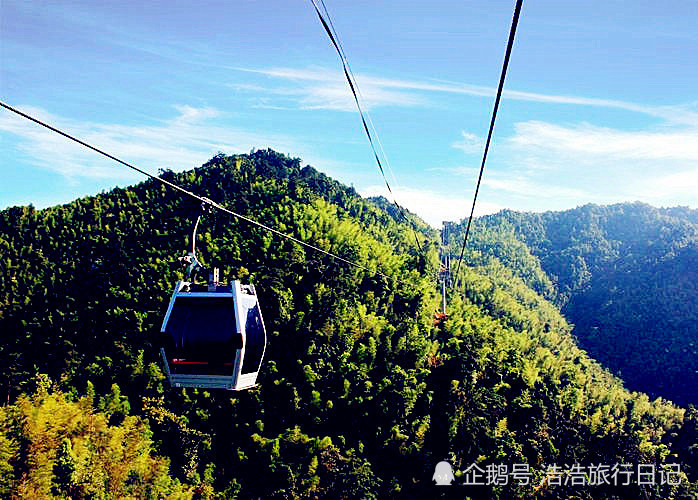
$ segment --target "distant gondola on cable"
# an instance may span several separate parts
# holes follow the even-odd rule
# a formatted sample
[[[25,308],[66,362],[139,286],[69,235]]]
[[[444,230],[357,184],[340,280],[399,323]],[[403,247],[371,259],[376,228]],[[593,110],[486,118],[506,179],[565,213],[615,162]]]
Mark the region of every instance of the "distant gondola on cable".
[[[180,259],[187,267],[187,281],[177,281],[161,329],[162,346],[160,350],[171,387],[188,387],[235,390],[244,390],[255,386],[266,347],[266,333],[256,290],[253,284],[242,284],[238,281],[219,283],[218,269],[211,269],[207,283],[196,283],[196,276],[205,271],[197,259],[195,253],[195,237],[200,216],[195,225],[192,240],[192,251],[185,257]]]

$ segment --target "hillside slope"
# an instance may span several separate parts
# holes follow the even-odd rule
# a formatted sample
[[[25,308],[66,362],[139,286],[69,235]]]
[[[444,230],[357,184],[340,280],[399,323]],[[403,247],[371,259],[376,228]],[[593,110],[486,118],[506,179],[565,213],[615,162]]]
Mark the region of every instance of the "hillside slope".
[[[530,484],[498,484],[470,493],[485,498],[529,497],[537,493],[548,498],[619,498],[642,495],[657,498],[684,498],[697,484],[638,486],[556,486],[544,480],[547,464],[648,463],[663,471],[663,464],[679,462],[694,482],[691,446],[697,441],[693,417],[668,403],[630,392],[573,344],[569,326],[555,308],[497,260],[490,259],[464,269],[449,302],[449,320],[436,327],[432,318],[440,303],[434,278],[438,268],[436,236],[425,229],[424,253],[418,252],[410,229],[381,208],[298,161],[268,150],[247,155],[217,156],[195,171],[163,175],[230,208],[400,280],[383,278],[338,263],[220,213],[206,217],[200,227],[198,246],[205,262],[221,264],[224,276],[256,283],[270,340],[258,388],[238,394],[168,388],[158,363],[157,334],[172,286],[179,275],[175,259],[184,253],[197,207],[152,181],[40,211],[24,206],[1,211],[0,352],[3,398],[12,403],[21,391],[33,391],[31,381],[37,372],[49,374],[74,401],[86,394],[104,400],[106,410],[118,403],[118,419],[136,415],[148,422],[155,451],[170,460],[170,473],[201,497],[282,498],[412,498],[434,495],[432,476],[436,462],[447,458],[461,472],[473,464],[530,464]],[[3,465],[17,472],[4,491],[16,489],[22,471],[33,467],[33,455],[17,451]],[[54,475],[61,470],[58,450],[44,455]],[[70,475],[61,486],[71,488]]]
[[[476,233],[492,233],[493,237],[473,240],[474,247],[505,260],[508,254],[506,241],[513,239],[527,246],[555,285],[557,302],[566,318],[575,325],[573,333],[590,355],[624,379],[630,388],[672,400],[680,404],[697,403],[698,369],[698,245],[698,211],[685,208],[657,209],[647,205],[636,203],[605,206],[587,205],[573,210],[538,214],[505,211],[478,219]],[[532,267],[513,265],[521,272]]]

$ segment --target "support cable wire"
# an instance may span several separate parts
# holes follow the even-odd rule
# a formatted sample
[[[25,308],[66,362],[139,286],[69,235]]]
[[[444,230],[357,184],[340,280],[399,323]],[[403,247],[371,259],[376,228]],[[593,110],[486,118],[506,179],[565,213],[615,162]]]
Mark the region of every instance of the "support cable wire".
[[[511,27],[500,79],[493,110],[484,152],[482,160],[470,215],[467,226],[459,258],[455,276],[457,277],[462,262],[473,217],[479,190],[490,144],[493,133],[496,118],[506,76],[509,61],[513,46],[516,31],[523,0],[517,0],[512,21]]]
[[[169,187],[201,202],[251,224],[255,225],[276,235],[295,242],[305,247],[357,268],[403,284],[416,285],[397,278],[389,276],[379,271],[374,271],[369,268],[311,244],[272,228],[262,223],[233,211],[216,202],[187,190],[176,184],[148,172],[124,161],[73,136],[19,110],[1,101],[0,106],[39,125],[102,155],[145,176],[157,181]]]
[[[388,168],[392,180],[396,185],[398,182],[383,146],[374,124],[367,110],[365,114],[367,121],[373,133],[382,156]],[[325,3],[324,0],[320,0],[323,9],[341,52],[341,56],[346,63],[350,75],[355,83],[357,81],[347,58],[342,44]],[[360,88],[356,84],[356,88],[360,101],[366,102]]]
[[[397,208],[400,214],[412,229],[418,249],[421,254],[422,248],[417,233],[412,223],[407,217],[403,209],[397,202],[392,189],[389,183],[382,163],[379,157],[368,123],[370,119],[361,107],[359,96],[360,92],[352,73],[347,59],[342,49],[337,35],[333,28],[331,19],[323,1],[324,10],[327,15],[327,21],[325,18],[315,0],[310,0],[317,15],[341,60],[343,71],[358,109],[363,128],[366,134],[380,172],[388,190],[393,199],[393,203]],[[376,138],[388,166],[387,157],[380,144],[377,133],[371,122]]]

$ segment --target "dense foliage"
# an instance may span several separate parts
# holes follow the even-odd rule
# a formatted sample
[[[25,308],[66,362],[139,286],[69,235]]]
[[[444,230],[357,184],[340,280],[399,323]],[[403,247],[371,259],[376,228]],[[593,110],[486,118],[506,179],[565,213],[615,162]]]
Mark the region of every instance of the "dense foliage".
[[[158,362],[157,335],[172,287],[179,274],[175,259],[184,253],[198,206],[152,181],[40,211],[18,206],[0,212],[0,323],[3,396],[10,408],[65,404],[89,418],[96,410],[120,419],[110,426],[141,425],[141,445],[170,460],[169,477],[163,468],[158,485],[201,497],[246,498],[415,498],[433,495],[434,464],[446,458],[461,472],[473,463],[529,463],[534,474],[530,485],[493,485],[481,494],[490,499],[539,495],[550,498],[616,498],[643,495],[658,498],[682,498],[697,490],[685,475],[681,485],[606,487],[555,486],[543,481],[546,464],[647,463],[658,467],[681,460],[692,481],[697,481],[689,465],[696,441],[694,420],[672,404],[628,391],[574,344],[569,327],[556,308],[498,260],[469,255],[472,265],[464,269],[449,302],[449,320],[436,326],[432,318],[440,303],[434,278],[438,270],[437,235],[416,221],[423,251],[419,253],[411,230],[398,216],[294,159],[266,150],[245,155],[217,156],[201,168],[179,174],[164,171],[163,176],[248,216],[393,277],[388,279],[337,262],[223,214],[207,215],[199,231],[198,247],[206,262],[220,264],[226,277],[255,282],[270,339],[258,388],[239,393],[168,388]],[[78,442],[67,433],[53,435],[53,451],[44,455],[43,484],[76,485]],[[0,457],[0,465],[17,481],[28,480],[35,453],[25,448]],[[58,383],[62,392],[37,392],[31,381],[42,372]],[[527,278],[542,294],[551,284],[535,272]],[[511,258],[530,259],[522,246]],[[87,497],[87,490],[71,490],[67,494]]]
[[[590,355],[624,379],[630,388],[672,400],[680,404],[698,403],[698,293],[698,211],[685,208],[657,209],[640,203],[605,206],[587,205],[573,210],[537,214],[506,211],[478,219],[473,244],[480,250],[501,259],[537,290],[542,291],[531,278],[541,267],[554,283],[556,290],[556,301],[564,314],[575,326],[573,334]],[[510,258],[527,252],[535,258],[531,261]]]
[[[152,448],[151,433],[142,418],[124,415],[126,402],[120,395],[118,386],[114,385],[110,393],[96,401],[92,392],[74,401],[67,400],[65,395],[52,389],[50,381],[45,377],[37,377],[38,387],[32,397],[22,396],[12,405],[0,407],[0,495],[7,497],[14,495],[23,498],[44,498],[52,496],[64,496],[76,498],[151,498],[167,496],[171,498],[192,498],[192,492],[168,475],[168,461],[151,456]],[[95,405],[102,410],[96,413]]]

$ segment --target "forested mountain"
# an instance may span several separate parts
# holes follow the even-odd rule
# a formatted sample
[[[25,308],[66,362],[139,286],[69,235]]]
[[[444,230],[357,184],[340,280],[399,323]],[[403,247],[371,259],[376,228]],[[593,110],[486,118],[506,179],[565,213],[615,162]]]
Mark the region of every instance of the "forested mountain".
[[[473,244],[484,253],[501,258],[531,285],[536,286],[527,276],[541,267],[554,284],[556,301],[565,316],[574,326],[573,334],[588,353],[622,378],[631,389],[647,392],[653,397],[661,396],[681,404],[698,403],[698,256],[698,211],[682,207],[659,209],[639,203],[608,206],[588,205],[564,212],[524,213],[506,211],[477,219]],[[534,262],[510,262],[512,240],[526,247],[526,251],[535,257]]]
[[[567,322],[544,296],[555,292],[526,246],[511,241],[512,254],[500,260],[471,252],[449,299],[449,319],[436,325],[433,314],[441,307],[435,279],[439,267],[437,234],[409,215],[421,235],[420,252],[411,229],[383,204],[362,199],[355,192],[296,160],[267,150],[245,155],[217,156],[200,168],[179,174],[164,172],[162,176],[243,214],[382,273],[390,279],[337,262],[219,212],[203,219],[197,245],[205,263],[219,265],[225,278],[255,282],[270,339],[257,388],[238,393],[169,388],[158,360],[158,332],[172,288],[181,273],[176,263],[187,247],[198,205],[152,181],[42,210],[18,206],[0,212],[0,357],[4,406],[0,412],[0,494],[17,496],[260,498],[429,498],[439,494],[431,481],[437,461],[449,460],[459,475],[473,464],[530,464],[529,483],[494,484],[475,491],[456,486],[451,492],[483,498],[684,498],[698,494],[696,413],[630,391],[575,345]],[[647,463],[666,473],[666,464],[681,463],[681,485],[582,486],[546,480],[547,465]],[[520,278],[509,266],[517,261],[533,266]]]

